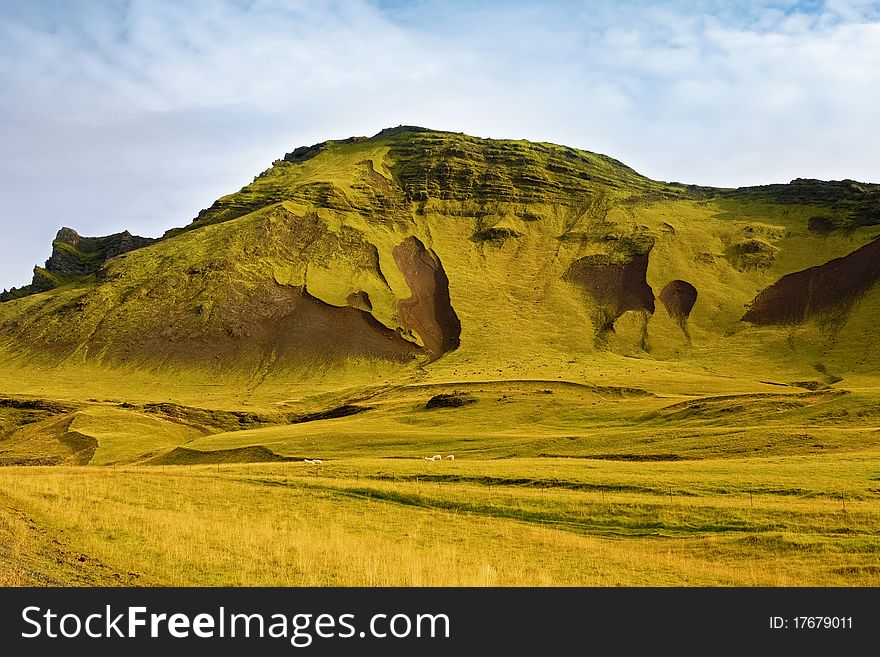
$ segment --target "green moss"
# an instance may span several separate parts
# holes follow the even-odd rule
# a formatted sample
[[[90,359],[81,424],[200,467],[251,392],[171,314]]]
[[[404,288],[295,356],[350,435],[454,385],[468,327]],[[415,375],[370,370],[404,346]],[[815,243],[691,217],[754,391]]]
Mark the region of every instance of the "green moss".
[[[83,263],[92,264],[101,261],[104,257],[102,253],[98,251],[90,252],[84,252],[77,249],[73,246],[61,240],[54,240],[52,245],[53,249],[62,251],[72,256],[77,260]]]

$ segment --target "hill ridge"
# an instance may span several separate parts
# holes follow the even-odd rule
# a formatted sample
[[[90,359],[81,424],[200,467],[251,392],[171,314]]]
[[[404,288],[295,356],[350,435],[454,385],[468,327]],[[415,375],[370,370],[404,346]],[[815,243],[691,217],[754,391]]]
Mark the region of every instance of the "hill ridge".
[[[764,358],[757,380],[808,380],[816,362],[830,372],[876,369],[880,361],[860,349],[878,323],[874,269],[857,280],[834,274],[834,293],[823,292],[822,314],[777,312],[775,308],[798,307],[799,286],[774,284],[859,253],[880,236],[880,185],[796,178],[792,183],[730,190],[651,180],[609,156],[553,144],[483,138],[400,125],[367,137],[332,140],[292,150],[238,191],[220,198],[190,223],[154,240],[121,233],[103,238],[84,238],[67,228],[58,233],[47,268],[52,285],[15,291],[0,308],[0,345],[14,356],[37,352],[47,361],[192,371],[199,376],[232,376],[256,386],[287,376],[344,380],[503,370],[513,378],[541,378],[548,370],[576,380],[588,358],[600,368],[617,368],[618,357],[666,367],[698,367],[714,372],[726,355],[738,362]],[[834,330],[821,318],[834,316]]]

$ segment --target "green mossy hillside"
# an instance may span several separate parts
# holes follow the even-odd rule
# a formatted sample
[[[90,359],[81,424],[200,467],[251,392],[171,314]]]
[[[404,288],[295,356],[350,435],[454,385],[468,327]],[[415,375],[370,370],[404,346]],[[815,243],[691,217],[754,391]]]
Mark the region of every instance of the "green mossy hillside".
[[[0,304],[0,346],[10,358],[73,367],[109,367],[235,382],[249,389],[283,381],[321,381],[346,385],[424,377],[451,380],[484,377],[579,379],[601,372],[622,378],[635,362],[644,372],[735,374],[753,381],[810,380],[818,363],[837,377],[876,372],[880,358],[863,345],[874,339],[880,315],[873,269],[855,290],[845,276],[823,275],[822,280],[846,300],[833,325],[806,312],[796,321],[744,322],[754,301],[783,277],[840,259],[877,240],[877,186],[851,182],[794,181],[790,184],[729,190],[653,181],[608,156],[552,144],[479,138],[403,126],[371,137],[331,141],[289,152],[240,191],[219,199],[187,226],[170,231],[160,240],[123,253],[98,255],[93,243],[56,243],[57,257],[80,263],[63,275],[43,270],[53,289]],[[687,317],[654,301],[673,281],[691,296]],[[402,265],[402,244],[421,244]]]

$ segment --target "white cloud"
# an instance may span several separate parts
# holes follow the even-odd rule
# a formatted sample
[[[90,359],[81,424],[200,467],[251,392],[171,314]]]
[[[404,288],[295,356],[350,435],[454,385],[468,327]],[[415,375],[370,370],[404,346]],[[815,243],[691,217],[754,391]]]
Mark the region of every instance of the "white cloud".
[[[90,233],[130,229],[153,235],[185,222],[219,196],[239,188],[286,150],[325,139],[373,133],[392,124],[411,123],[481,135],[553,141],[611,154],[652,177],[728,186],[788,180],[796,176],[880,180],[876,162],[880,136],[874,125],[880,93],[880,19],[875,2],[830,1],[810,12],[789,1],[758,3],[691,2],[487,3],[482,4],[258,1],[186,2],[132,0],[128,3],[24,3],[0,12],[0,78],[5,100],[0,110],[0,192],[5,200],[4,229],[15,236],[0,243],[0,286],[23,283],[32,264],[46,258],[51,237],[62,224]]]

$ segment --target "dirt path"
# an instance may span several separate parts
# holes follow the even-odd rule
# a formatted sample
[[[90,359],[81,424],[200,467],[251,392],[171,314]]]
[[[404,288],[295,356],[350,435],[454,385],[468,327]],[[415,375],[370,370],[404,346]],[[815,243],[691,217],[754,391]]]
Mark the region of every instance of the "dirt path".
[[[36,519],[12,505],[12,500],[0,492],[0,586],[131,586],[144,585],[140,575],[116,569],[79,550],[67,540],[62,530],[54,531],[47,528]]]

